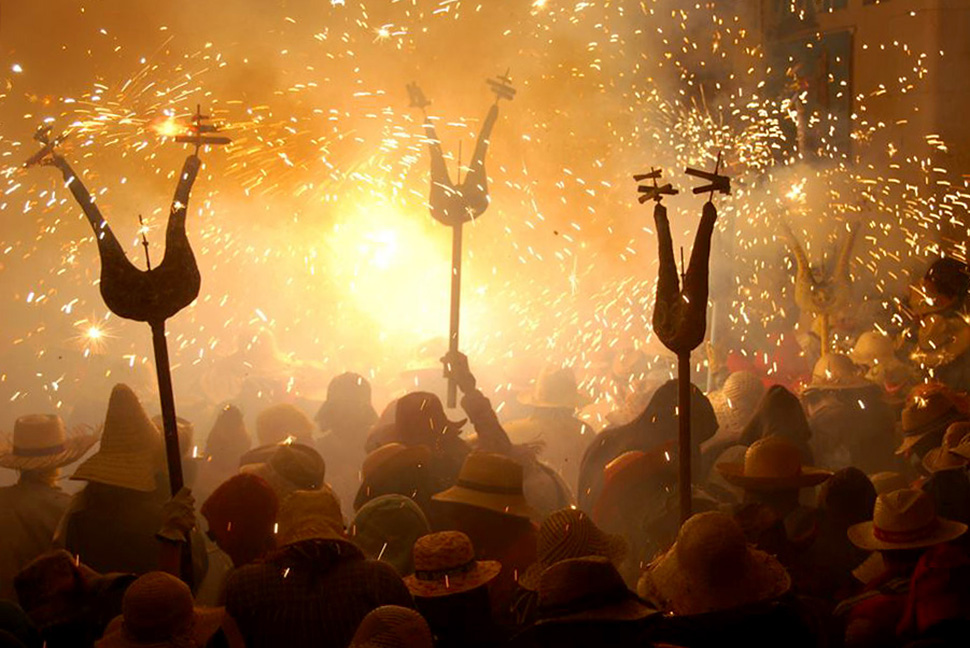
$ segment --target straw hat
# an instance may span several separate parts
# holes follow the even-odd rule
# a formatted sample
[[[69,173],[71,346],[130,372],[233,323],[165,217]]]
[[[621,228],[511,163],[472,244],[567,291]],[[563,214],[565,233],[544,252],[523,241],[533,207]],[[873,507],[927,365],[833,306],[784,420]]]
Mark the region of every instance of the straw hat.
[[[868,331],[861,334],[848,355],[851,361],[858,365],[868,367],[878,363],[885,363],[888,359],[895,359],[895,345],[892,338],[878,331]]]
[[[433,636],[425,619],[417,612],[411,609],[394,605],[386,605],[374,609],[364,617],[355,634],[349,648],[433,648]]]
[[[847,355],[834,353],[827,353],[820,358],[814,366],[811,381],[802,392],[809,392],[815,390],[830,390],[857,389],[870,387],[874,384],[864,378],[859,367],[855,365]]]
[[[490,453],[474,452],[467,456],[460,471],[456,485],[432,497],[436,501],[459,503],[479,507],[514,516],[526,518],[537,518],[537,513],[527,501],[523,493],[523,469],[521,465],[504,455]]]
[[[970,462],[970,458],[954,452],[958,448],[962,448],[963,454],[970,454],[964,449],[970,449],[970,422],[958,422],[950,425],[944,434],[941,446],[928,451],[922,461],[924,468],[929,472],[937,472],[945,470],[964,469]]]
[[[540,619],[536,625],[575,622],[600,621],[637,621],[657,612],[628,589],[617,569],[609,559],[601,556],[587,556],[564,560],[551,566],[542,573],[539,585],[539,595],[537,612]]]
[[[50,469],[58,468],[72,463],[85,454],[99,438],[87,427],[78,427],[68,434],[62,419],[56,415],[33,414],[20,417],[15,422],[12,437],[0,439],[0,467],[23,471]]]
[[[573,508],[565,508],[552,513],[544,519],[538,531],[537,542],[537,561],[518,577],[518,583],[525,589],[533,591],[538,590],[543,571],[552,565],[567,559],[589,556],[601,556],[609,559],[615,564],[621,563],[627,552],[626,542],[621,536],[608,534],[601,531],[585,513]]]
[[[746,490],[783,490],[813,487],[823,482],[831,476],[832,472],[819,468],[801,465],[801,451],[792,441],[784,437],[773,435],[758,440],[746,450],[743,463],[718,463],[716,468],[723,478],[730,483]]]
[[[585,397],[579,392],[574,372],[569,368],[560,368],[553,366],[545,366],[536,380],[531,392],[525,392],[518,395],[519,402],[525,405],[544,408],[557,408],[576,409],[588,403],[589,399]]]
[[[82,463],[70,479],[95,482],[143,492],[153,492],[156,488],[155,473],[160,469],[161,443],[159,432],[151,422],[134,392],[127,385],[117,384],[111,393],[98,452]]]
[[[903,439],[895,454],[900,455],[905,454],[920,442],[927,435],[944,430],[952,423],[966,418],[949,395],[945,386],[921,387],[919,391],[909,397],[901,415]]]
[[[751,420],[757,410],[765,391],[764,385],[758,376],[748,371],[738,371],[729,375],[721,389],[711,393],[708,397],[718,422],[719,428],[715,437],[737,436]]]
[[[479,561],[475,559],[475,551],[470,539],[466,534],[456,531],[446,531],[427,535],[418,539],[414,546],[413,553],[415,573],[403,579],[414,597],[431,598],[462,593],[486,584],[498,575],[502,567],[498,561]]]
[[[887,494],[879,495],[876,501],[872,520],[848,527],[848,536],[851,542],[862,549],[877,551],[924,548],[953,540],[961,536],[968,529],[965,524],[938,517],[932,497],[923,491],[910,489],[900,489]]]
[[[416,445],[436,440],[439,435],[459,434],[467,419],[453,421],[447,418],[440,398],[431,392],[418,391],[406,394],[397,400],[394,409],[394,422],[396,439],[408,445]]]
[[[739,524],[731,517],[721,512],[705,512],[692,517],[682,525],[674,545],[668,552],[655,561],[643,575],[638,585],[638,591],[644,599],[657,602],[663,611],[681,615],[691,615],[719,611],[775,598],[787,592],[791,586],[791,580],[785,568],[772,556],[749,545]]]
[[[122,601],[122,616],[116,618],[108,626],[102,639],[96,643],[96,648],[133,648],[139,646],[150,646],[154,648],[170,647],[174,648],[189,645],[204,646],[220,627],[225,615],[223,608],[204,609],[195,608],[191,592],[186,584],[169,574],[157,571],[142,575],[127,588]]]
[[[888,493],[896,490],[909,488],[910,483],[901,473],[890,471],[884,471],[870,475],[869,478],[875,488],[877,495]]]
[[[295,491],[285,498],[279,507],[277,543],[282,546],[312,539],[345,539],[344,531],[345,527],[338,499],[328,486],[319,490],[309,491]]]
[[[286,403],[281,403],[269,407],[258,414],[256,421],[257,438],[262,446],[281,442],[291,437],[304,443],[311,439],[315,425],[305,413],[292,404]]]

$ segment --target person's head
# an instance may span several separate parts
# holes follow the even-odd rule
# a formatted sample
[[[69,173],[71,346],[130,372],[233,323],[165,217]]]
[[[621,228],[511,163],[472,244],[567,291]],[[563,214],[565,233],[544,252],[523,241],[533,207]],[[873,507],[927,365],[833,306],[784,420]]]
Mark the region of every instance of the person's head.
[[[558,367],[551,364],[543,368],[530,391],[521,393],[517,399],[524,405],[531,406],[539,410],[562,410],[568,412],[573,412],[587,401],[578,390],[576,377],[572,369],[568,367]]]
[[[630,424],[644,431],[647,437],[646,441],[651,446],[677,439],[678,429],[678,380],[669,380],[657,389],[643,413]],[[718,428],[718,422],[713,408],[708,398],[692,383],[690,389],[691,403],[692,447],[696,452],[702,443],[714,436]]]
[[[966,398],[941,383],[930,383],[915,386],[908,395],[901,417],[903,440],[896,450],[896,454],[909,457],[921,467],[922,458],[931,450],[941,445],[946,430],[952,423],[968,419]]]
[[[239,408],[233,405],[227,405],[219,413],[211,429],[206,441],[206,455],[219,464],[229,466],[235,465],[243,454],[251,448],[252,441],[246,429],[242,412]]]
[[[231,559],[236,567],[253,562],[275,547],[275,537],[274,533],[278,509],[278,501],[275,492],[261,477],[251,474],[240,474],[234,476],[219,486],[202,505],[201,512],[208,522],[208,534]]]
[[[320,490],[310,491],[295,491],[283,500],[279,510],[277,544],[283,546],[313,539],[329,540],[345,538],[345,527],[339,501],[329,486]]]
[[[263,478],[273,489],[280,501],[295,490],[317,490],[325,485],[326,465],[319,453],[312,447],[297,443],[284,443],[267,449],[262,463],[248,464],[241,467],[241,472],[254,474]]]
[[[353,431],[363,434],[379,419],[371,403],[371,387],[369,382],[359,374],[348,372],[335,377],[328,385],[326,401],[320,407],[315,417],[319,429],[323,431],[332,430],[336,432]]]
[[[431,529],[427,519],[422,511],[414,501],[402,495],[385,495],[370,501],[359,510],[350,528],[349,535],[351,540],[361,548],[367,557],[389,563],[403,576],[413,572],[412,550],[417,539],[430,533]]]
[[[818,506],[834,522],[845,527],[871,519],[872,513],[876,498],[875,488],[867,476],[857,468],[849,467],[835,472],[832,477],[823,483],[819,491]]]
[[[923,490],[932,497],[938,515],[945,518],[966,524],[970,524],[970,480],[966,471],[957,469],[936,472],[923,484]]]
[[[780,385],[773,385],[766,392],[753,417],[742,433],[739,442],[744,445],[751,445],[759,439],[774,435],[786,437],[798,443],[804,443],[812,436],[806,415],[799,400],[792,392]]]
[[[43,554],[26,565],[14,578],[14,588],[21,606],[28,614],[36,625],[41,628],[54,624],[80,607],[81,603],[89,590],[89,582],[98,575],[82,564],[65,550],[57,550]]]
[[[848,528],[848,536],[851,542],[861,549],[881,552],[887,565],[903,564],[914,566],[920,554],[928,548],[954,540],[966,532],[967,526],[962,523],[939,517],[932,497],[923,491],[908,489],[901,489],[877,497],[873,510],[872,520],[859,523]]]
[[[148,572],[133,582],[126,591],[122,603],[122,616],[109,624],[104,637],[98,644],[101,648],[135,648],[139,646],[152,646],[158,648],[169,648],[204,645],[220,627],[224,614],[221,608],[205,610],[195,608],[192,595],[187,585],[175,577],[164,572]]]
[[[970,283],[970,277],[966,264],[953,258],[944,257],[934,261],[927,270],[919,284],[913,288],[912,301],[918,312],[936,312],[957,305],[966,297]]]
[[[425,445],[409,446],[399,443],[387,443],[373,450],[366,456],[361,467],[361,476],[362,482],[355,497],[354,509],[359,510],[373,499],[392,494],[402,495],[417,501],[421,506],[426,505],[431,495],[432,481],[429,473],[432,455],[431,450]]]
[[[396,403],[394,424],[396,439],[408,446],[425,445],[431,448],[437,448],[442,437],[458,434],[466,421],[451,421],[446,417],[442,403],[435,394],[428,392],[412,392],[401,397]]]
[[[507,456],[493,453],[473,452],[466,457],[459,474],[458,484],[432,497],[435,502],[444,502],[482,509],[503,515],[525,519],[537,519],[538,512],[528,503],[523,492],[523,466]]]
[[[433,648],[434,644],[432,633],[427,622],[419,613],[411,609],[394,605],[386,605],[374,609],[364,617],[355,634],[349,648]]]
[[[292,404],[286,403],[281,403],[271,406],[259,413],[256,420],[257,438],[260,445],[270,445],[280,443],[290,438],[294,441],[305,444],[311,444],[314,424],[304,412]]]
[[[8,438],[0,438],[0,467],[19,471],[21,480],[53,485],[59,477],[61,467],[72,463],[81,457],[98,439],[89,429],[80,427],[68,432],[62,419],[56,415],[33,414],[19,417],[15,422],[12,436]]]

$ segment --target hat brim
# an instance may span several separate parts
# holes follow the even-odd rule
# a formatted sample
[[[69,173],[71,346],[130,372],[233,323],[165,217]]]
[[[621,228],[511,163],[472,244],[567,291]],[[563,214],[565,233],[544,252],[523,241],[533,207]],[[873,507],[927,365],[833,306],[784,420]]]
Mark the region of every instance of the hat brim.
[[[923,458],[922,463],[924,468],[929,472],[934,473],[948,470],[961,469],[966,467],[968,463],[968,459],[961,455],[955,453],[949,448],[945,448],[941,446],[930,450]]]
[[[414,597],[427,598],[435,598],[463,593],[489,583],[500,573],[502,566],[498,561],[481,560],[475,562],[475,567],[470,571],[442,580],[420,580],[413,574],[408,576],[403,579],[410,592]]]
[[[957,446],[950,449],[950,453],[957,456],[970,461],[970,442],[967,443],[963,443]]]
[[[810,383],[803,388],[802,393],[807,394],[814,391],[836,391],[867,388],[877,386],[874,382],[870,381],[863,377],[859,376],[855,376],[840,382],[814,382]]]
[[[907,542],[898,543],[885,541],[876,537],[874,533],[874,523],[870,521],[859,523],[848,528],[847,533],[849,540],[857,547],[871,551],[877,551],[911,549],[924,548],[951,541],[963,535],[967,529],[967,525],[943,518],[938,518],[938,523],[932,533],[924,537]]]
[[[435,501],[455,503],[478,507],[517,517],[532,519],[538,518],[539,514],[527,501],[523,494],[511,495],[483,492],[457,485],[431,497]]]
[[[81,464],[69,479],[93,482],[144,492],[151,492],[156,490],[155,474],[156,470],[156,462],[154,453],[150,451],[125,453],[96,453]]]
[[[731,579],[716,587],[708,583],[693,582],[688,573],[679,563],[675,546],[653,563],[644,574],[638,586],[638,592],[648,600],[656,598],[665,611],[680,615],[692,615],[714,612],[777,598],[790,590],[792,585],[791,577],[779,561],[769,554],[749,546],[739,578]]]
[[[162,641],[149,644],[134,641],[124,632],[123,617],[118,615],[108,625],[102,638],[96,643],[101,648],[163,648],[181,646],[184,644],[174,640]],[[220,628],[225,617],[225,609],[221,608],[195,608],[195,623],[191,634],[195,644],[201,646],[207,645],[210,640]]]
[[[542,619],[536,622],[535,626],[596,621],[612,622],[637,621],[657,613],[657,611],[641,600],[631,592],[629,597],[621,601],[580,612]]]
[[[745,475],[743,463],[720,463],[715,466],[719,474],[729,483],[744,489],[757,491],[788,490],[814,487],[822,483],[831,477],[833,472],[812,466],[803,466],[799,474],[791,476],[767,477]]]
[[[591,556],[602,556],[608,558],[617,568],[622,563],[628,551],[627,543],[622,536],[604,533],[603,538],[605,543],[602,549],[590,551],[584,555]],[[538,560],[519,575],[517,582],[522,588],[533,592],[538,591],[542,573],[553,564]],[[569,556],[562,559],[584,557],[583,556]]]
[[[19,456],[15,454],[13,444],[10,439],[4,439],[0,444],[0,467],[23,471],[59,468],[74,463],[83,457],[94,444],[98,442],[99,436],[86,426],[79,426],[66,436],[64,443],[64,450],[55,454],[33,457]]]

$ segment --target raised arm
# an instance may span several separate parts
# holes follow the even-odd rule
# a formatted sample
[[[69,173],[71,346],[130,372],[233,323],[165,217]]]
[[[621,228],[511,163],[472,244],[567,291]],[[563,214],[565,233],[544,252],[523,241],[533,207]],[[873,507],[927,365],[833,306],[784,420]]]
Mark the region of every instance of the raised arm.
[[[470,371],[467,356],[459,352],[447,355],[442,359],[449,377],[456,381],[463,394],[461,404],[478,434],[479,448],[485,451],[508,455],[513,447],[488,398],[476,387],[476,380]]]

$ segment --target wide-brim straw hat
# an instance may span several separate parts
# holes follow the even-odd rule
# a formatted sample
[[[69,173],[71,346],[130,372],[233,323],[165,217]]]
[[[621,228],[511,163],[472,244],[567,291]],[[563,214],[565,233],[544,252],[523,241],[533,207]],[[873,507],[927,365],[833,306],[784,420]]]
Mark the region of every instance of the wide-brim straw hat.
[[[523,467],[513,460],[502,455],[492,453],[472,452],[464,461],[456,485],[433,496],[432,500],[463,504],[478,507],[513,516],[532,519],[538,517],[538,513],[527,501],[523,492]]]
[[[720,463],[716,465],[717,472],[729,483],[744,489],[754,491],[788,490],[813,487],[825,481],[832,475],[831,471],[801,464],[801,452],[797,446],[787,438],[779,436],[770,436],[758,440],[747,449],[743,463]]]
[[[888,359],[895,359],[895,342],[890,336],[878,331],[866,331],[860,335],[854,346],[847,355],[856,365],[869,366],[875,362],[884,363]]]
[[[904,455],[919,443],[927,435],[947,429],[952,423],[964,420],[968,418],[943,391],[928,391],[925,396],[909,397],[901,415],[903,438],[894,454]]]
[[[538,591],[542,573],[550,566],[563,560],[591,556],[599,556],[607,558],[615,565],[619,565],[625,557],[628,549],[627,544],[622,536],[604,533],[584,512],[571,508],[566,508],[552,513],[544,519],[538,531],[537,544],[538,560],[518,576],[518,583],[522,588],[532,591]]]
[[[589,403],[589,398],[584,396],[578,389],[574,372],[569,368],[562,368],[547,366],[540,373],[531,391],[521,393],[517,396],[517,400],[524,405],[543,408],[554,408],[577,409]]]
[[[161,467],[161,439],[158,431],[148,417],[134,392],[127,385],[117,384],[111,394],[102,430],[99,450],[76,469],[71,479],[95,482],[142,492],[153,492],[156,488],[155,474]]]
[[[928,451],[922,461],[924,468],[931,473],[964,468],[970,463],[970,459],[955,451],[958,448],[970,448],[970,422],[958,422],[950,425],[944,435],[941,446]]]
[[[874,508],[873,520],[850,526],[847,533],[849,540],[858,547],[871,551],[880,551],[924,548],[954,540],[966,532],[967,525],[937,516],[932,497],[923,491],[910,489],[901,489],[887,494],[879,495]]]
[[[414,610],[394,605],[384,605],[373,610],[362,620],[348,648],[433,648],[434,642],[432,633],[427,623],[421,615]]]
[[[638,585],[638,593],[647,600],[657,602],[664,611],[680,615],[693,615],[719,611],[776,598],[789,591],[792,583],[789,574],[776,558],[747,544],[743,531],[734,519],[723,513],[709,512],[696,515],[684,523],[672,548],[654,562],[642,576]]]
[[[616,568],[607,558],[600,556],[589,556],[564,560],[551,566],[543,572],[540,581],[537,613],[540,619],[535,625],[542,625],[599,621],[606,622],[638,621],[658,612],[628,589]]]
[[[819,390],[845,390],[871,387],[875,385],[864,377],[859,367],[855,365],[847,355],[834,353],[826,353],[816,363],[813,369],[811,381],[804,389],[803,393]]]
[[[466,534],[456,531],[446,531],[427,535],[418,539],[414,546],[413,553],[415,573],[404,578],[405,583],[413,596],[424,598],[432,598],[457,594],[471,590],[489,583],[500,573],[502,566],[499,561],[476,560],[474,547]]]
[[[82,457],[98,440],[98,436],[88,426],[79,426],[68,432],[60,416],[35,414],[20,417],[16,419],[12,436],[0,438],[0,467],[23,471],[59,468],[73,463]]]

